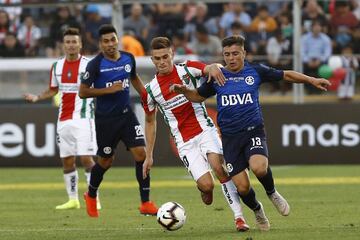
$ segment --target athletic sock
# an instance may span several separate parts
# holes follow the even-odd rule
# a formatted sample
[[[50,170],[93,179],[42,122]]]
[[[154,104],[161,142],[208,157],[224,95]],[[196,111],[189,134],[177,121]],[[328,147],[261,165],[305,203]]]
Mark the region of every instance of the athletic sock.
[[[260,205],[258,201],[257,202],[255,192],[252,187],[250,189],[247,195],[243,195],[239,193],[240,197],[244,203],[246,205],[251,209],[254,211],[258,210],[260,209]]]
[[[221,185],[223,193],[230,207],[234,214],[234,218],[236,219],[240,217],[244,218],[243,217],[242,207],[241,206],[239,196],[236,187],[231,179],[229,179],[225,182],[221,182]]]
[[[141,199],[141,202],[145,202],[149,201],[150,187],[150,172],[144,180],[143,177],[143,162],[137,162],[136,160],[135,164],[136,162],[135,170],[136,168],[136,176],[139,186],[140,195]]]
[[[87,172],[83,173],[85,174],[87,186],[91,185],[90,184],[91,172]],[[97,197],[99,197],[99,191],[98,189],[96,195],[97,193]]]
[[[78,198],[78,174],[77,170],[75,170],[72,172],[64,174],[64,180],[66,188],[67,193],[70,200],[77,200]]]
[[[90,183],[88,189],[89,190],[88,193],[90,197],[95,198],[96,198],[97,194],[97,191],[103,179],[103,176],[107,170],[107,169],[102,168],[97,162],[92,169],[91,172]]]
[[[272,172],[269,166],[267,169],[267,173],[262,177],[257,177],[260,182],[263,186],[265,190],[267,195],[270,195],[275,192],[274,180],[272,174]]]

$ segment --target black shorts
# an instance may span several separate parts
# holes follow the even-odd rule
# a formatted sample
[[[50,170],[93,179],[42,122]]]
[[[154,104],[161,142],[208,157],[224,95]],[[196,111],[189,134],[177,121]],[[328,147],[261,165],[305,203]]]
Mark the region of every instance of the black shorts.
[[[116,147],[120,140],[124,143],[127,148],[131,148],[141,146],[145,146],[144,132],[136,116],[132,110],[128,107],[128,111],[120,116],[102,117],[96,116],[95,121],[97,141],[98,148],[97,155],[102,157],[109,158],[114,154]]]
[[[254,129],[247,131],[246,130],[235,135],[229,136],[222,135],[223,151],[224,156],[226,163],[227,168],[230,176],[234,176],[249,167],[249,160],[252,155],[259,154],[268,157],[268,149],[266,139],[266,135],[263,126],[259,126]]]

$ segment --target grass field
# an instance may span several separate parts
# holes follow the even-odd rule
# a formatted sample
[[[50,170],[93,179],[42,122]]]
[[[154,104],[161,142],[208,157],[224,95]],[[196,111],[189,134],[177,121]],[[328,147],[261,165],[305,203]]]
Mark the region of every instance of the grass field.
[[[84,201],[80,210],[55,211],[54,206],[67,201],[63,183],[61,168],[13,169],[6,168],[0,169],[0,240],[34,239],[68,239],[72,240],[89,239],[124,239],[128,240],[137,239],[207,239],[226,240],[231,239],[260,240],[331,239],[360,239],[360,165],[349,166],[294,166],[272,167],[278,190],[287,198],[291,206],[291,214],[287,217],[280,216],[267,198],[261,186],[256,179],[252,178],[257,196],[264,206],[271,223],[271,231],[261,232],[255,228],[254,214],[245,207],[244,212],[251,229],[248,233],[240,233],[235,231],[232,214],[226,203],[219,186],[216,187],[214,203],[210,206],[203,205],[194,183],[188,176],[184,168],[163,168],[155,167],[152,171],[152,199],[159,204],[169,201],[177,201],[185,207],[187,215],[187,221],[182,229],[174,232],[164,231],[154,217],[142,216],[138,213],[139,197],[133,168],[113,168],[107,172],[101,190],[101,199],[103,208],[98,219],[92,219],[86,216]],[[84,177],[80,169],[81,186],[80,195],[85,191]]]

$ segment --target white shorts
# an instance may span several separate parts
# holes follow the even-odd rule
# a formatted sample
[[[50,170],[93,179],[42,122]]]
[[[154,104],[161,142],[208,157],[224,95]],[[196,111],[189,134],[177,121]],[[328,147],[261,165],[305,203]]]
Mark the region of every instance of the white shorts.
[[[203,175],[212,170],[207,159],[207,153],[212,153],[223,154],[221,141],[219,136],[215,127],[205,130],[197,136],[191,139],[178,148],[179,155],[183,163],[195,181],[196,181]]]
[[[77,156],[96,155],[97,149],[95,126],[94,119],[72,119],[74,120],[59,121],[57,125],[57,140],[60,152],[60,157],[62,158],[72,156]]]

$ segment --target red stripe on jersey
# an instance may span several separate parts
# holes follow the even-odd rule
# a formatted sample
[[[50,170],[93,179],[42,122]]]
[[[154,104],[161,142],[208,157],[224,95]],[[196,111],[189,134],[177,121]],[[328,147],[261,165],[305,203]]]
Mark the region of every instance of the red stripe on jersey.
[[[64,83],[77,83],[78,79],[78,73],[81,57],[77,60],[72,62],[65,60],[62,72],[61,78],[61,82]]]
[[[203,75],[204,75],[204,70],[206,66],[207,65],[202,62],[196,61],[187,61],[186,64],[189,67],[197,68],[197,69],[201,70]]]
[[[60,118],[60,121],[64,121],[70,119],[72,119],[73,112],[75,108],[75,105],[76,93],[63,93],[62,98],[62,106]]]
[[[62,71],[61,79],[61,83],[73,83],[77,84],[78,80],[78,73],[81,56],[78,60],[71,62],[70,62],[66,60],[65,59]],[[64,92],[62,96],[62,102],[61,106],[62,106],[60,118],[60,121],[71,119],[75,108],[75,102],[77,93],[68,93]]]
[[[186,142],[202,132],[202,129],[196,117],[192,104],[189,102],[171,110],[176,119],[178,123],[178,127],[184,142]],[[173,84],[177,83],[178,84],[183,84],[178,74],[175,65],[173,70],[170,74],[165,76],[161,76],[157,75],[158,82],[163,96],[166,101],[179,94],[172,92],[169,91],[169,87]]]

